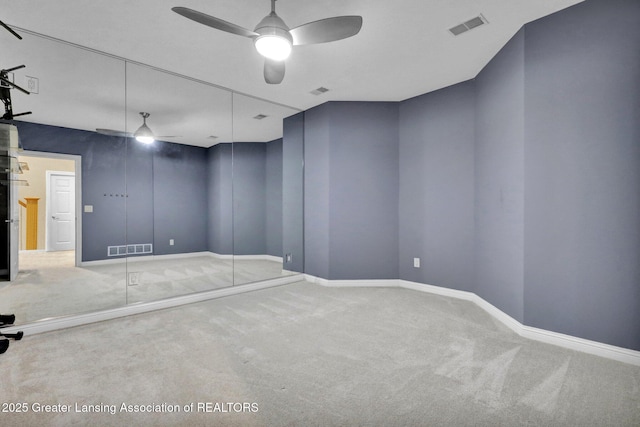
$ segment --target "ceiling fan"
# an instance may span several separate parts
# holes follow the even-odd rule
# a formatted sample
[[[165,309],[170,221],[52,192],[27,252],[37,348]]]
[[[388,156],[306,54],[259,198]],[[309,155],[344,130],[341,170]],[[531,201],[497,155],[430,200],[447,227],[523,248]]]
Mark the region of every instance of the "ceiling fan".
[[[264,70],[265,81],[270,84],[279,84],[284,79],[285,67],[284,61],[291,52],[292,46],[324,43],[344,39],[355,35],[360,31],[362,24],[362,16],[339,16],[315,21],[290,29],[275,12],[275,0],[271,0],[271,13],[262,19],[253,31],[244,28],[237,25],[186,7],[173,7],[173,11],[189,19],[219,30],[253,39],[257,51],[265,57]]]
[[[138,113],[142,116],[143,120],[143,124],[133,133],[110,129],[101,128],[97,128],[96,131],[98,133],[109,136],[122,137],[133,137],[139,142],[146,144],[150,144],[154,142],[158,138],[179,138],[179,136],[160,136],[156,137],[146,123],[146,119],[150,116],[150,113],[144,112]]]

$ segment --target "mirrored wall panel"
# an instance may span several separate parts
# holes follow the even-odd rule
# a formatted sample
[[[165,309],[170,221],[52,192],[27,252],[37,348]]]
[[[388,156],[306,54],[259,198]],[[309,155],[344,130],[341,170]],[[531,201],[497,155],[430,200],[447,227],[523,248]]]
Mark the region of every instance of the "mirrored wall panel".
[[[216,146],[231,150],[231,93],[207,84],[140,65],[127,63],[126,76],[127,134],[134,136],[127,139],[126,174],[127,192],[126,196],[127,212],[126,242],[127,264],[127,303],[156,300],[231,286],[233,282],[233,261],[230,251],[213,252],[212,247],[220,234],[232,234],[231,226],[228,230],[218,228],[219,216],[226,213],[219,207],[231,205],[231,192],[220,193],[215,186],[221,177],[230,182],[232,177],[231,157],[219,158]],[[145,131],[154,139],[145,140],[141,136]]]
[[[11,71],[5,73],[7,79],[31,93],[26,94],[16,88],[4,88],[4,98],[11,97],[13,120],[4,111],[3,127],[14,126],[17,132],[19,149],[14,153],[17,164],[3,188],[12,194],[9,209],[16,209],[16,233],[5,243],[11,257],[18,260],[9,273],[13,280],[0,282],[0,313],[15,313],[17,323],[26,323],[41,319],[119,307],[126,304],[126,267],[124,263],[108,263],[107,247],[126,238],[126,205],[124,196],[126,189],[126,138],[99,134],[97,128],[123,129],[125,125],[125,63],[120,60],[42,37],[22,33],[23,40],[3,36],[0,68]]]
[[[234,285],[238,285],[286,276],[295,272],[288,268],[293,259],[293,254],[283,246],[283,234],[292,224],[284,219],[290,217],[293,206],[284,206],[285,199],[283,191],[285,189],[284,172],[286,168],[295,168],[300,173],[295,179],[300,179],[298,189],[302,192],[302,160],[283,156],[283,119],[296,113],[297,111],[283,106],[279,106],[259,99],[234,93],[233,100],[233,229]],[[302,221],[301,203],[298,212]],[[295,257],[301,262],[301,252]]]
[[[17,325],[58,317],[111,309],[288,276],[303,272],[302,233],[303,133],[283,131],[283,122],[301,114],[295,109],[245,95],[212,84],[84,48],[23,30],[23,41],[1,33],[3,77],[14,85],[3,89],[3,96],[11,95],[13,116],[7,113],[0,123],[0,135],[15,146],[2,150],[2,218],[7,225],[0,236],[6,247],[6,260],[0,266],[0,313],[15,313]]]

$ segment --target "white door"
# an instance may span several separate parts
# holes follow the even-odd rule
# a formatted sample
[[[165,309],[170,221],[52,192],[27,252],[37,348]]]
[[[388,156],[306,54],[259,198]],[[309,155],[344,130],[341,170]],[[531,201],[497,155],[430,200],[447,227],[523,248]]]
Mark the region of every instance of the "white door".
[[[46,251],[54,251],[75,250],[75,211],[75,174],[71,172],[57,172],[47,171],[48,181],[47,220],[47,234]]]

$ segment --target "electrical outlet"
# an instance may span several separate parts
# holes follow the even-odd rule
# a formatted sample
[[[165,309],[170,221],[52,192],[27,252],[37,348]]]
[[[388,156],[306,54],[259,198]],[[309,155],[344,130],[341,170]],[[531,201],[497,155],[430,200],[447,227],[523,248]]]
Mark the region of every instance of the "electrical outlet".
[[[413,264],[414,268],[420,268],[420,258],[414,258],[413,260]]]
[[[129,272],[128,275],[128,285],[131,286],[135,286],[140,284],[140,272]]]
[[[170,239],[169,241],[169,245],[173,246],[174,244],[174,239]]]
[[[289,253],[285,255],[285,262],[287,263],[291,263],[292,261],[292,254]]]

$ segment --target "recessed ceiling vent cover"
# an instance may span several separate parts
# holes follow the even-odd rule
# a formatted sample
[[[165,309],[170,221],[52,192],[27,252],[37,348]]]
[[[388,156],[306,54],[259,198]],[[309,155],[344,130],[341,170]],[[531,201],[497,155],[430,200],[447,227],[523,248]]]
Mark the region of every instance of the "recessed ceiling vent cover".
[[[489,22],[486,19],[483,15],[480,15],[467,21],[461,24],[455,26],[449,29],[449,30],[453,35],[457,36],[472,29],[476,28]]]
[[[327,92],[330,90],[324,87],[320,87],[316,89],[315,89],[312,91],[310,93],[317,96]]]

